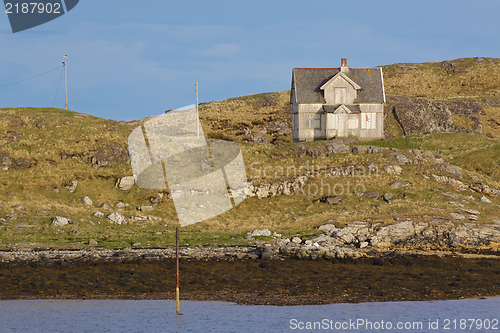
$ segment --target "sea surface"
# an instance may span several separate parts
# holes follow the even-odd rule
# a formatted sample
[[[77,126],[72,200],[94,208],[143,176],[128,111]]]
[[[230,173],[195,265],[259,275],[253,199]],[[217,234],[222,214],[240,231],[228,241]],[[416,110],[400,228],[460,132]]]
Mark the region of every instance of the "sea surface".
[[[292,306],[266,306],[240,305],[224,302],[190,301],[180,301],[181,315],[176,315],[175,301],[149,300],[26,300],[0,301],[0,332],[180,332],[375,332],[500,332],[500,297],[491,298],[442,301],[414,302],[397,302]]]

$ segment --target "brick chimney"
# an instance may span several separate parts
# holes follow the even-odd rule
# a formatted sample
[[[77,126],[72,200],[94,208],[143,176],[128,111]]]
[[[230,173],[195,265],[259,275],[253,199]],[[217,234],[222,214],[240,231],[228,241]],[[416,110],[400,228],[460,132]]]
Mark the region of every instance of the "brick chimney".
[[[343,72],[348,72],[349,70],[348,66],[347,65],[347,60],[346,58],[342,58],[341,60],[341,64],[340,71]]]

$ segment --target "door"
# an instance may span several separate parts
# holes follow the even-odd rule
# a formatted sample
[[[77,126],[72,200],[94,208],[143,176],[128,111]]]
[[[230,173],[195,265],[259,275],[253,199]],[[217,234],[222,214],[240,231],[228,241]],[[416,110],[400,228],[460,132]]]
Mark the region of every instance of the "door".
[[[348,114],[342,113],[344,114],[337,114],[338,119],[337,126],[338,129],[337,134],[338,137],[347,137],[348,135]]]

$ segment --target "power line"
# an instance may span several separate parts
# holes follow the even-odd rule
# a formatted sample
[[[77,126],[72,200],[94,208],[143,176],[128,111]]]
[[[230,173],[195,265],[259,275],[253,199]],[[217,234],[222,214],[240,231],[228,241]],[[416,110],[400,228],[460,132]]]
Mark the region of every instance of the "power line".
[[[61,73],[59,83],[57,88],[55,97],[53,103],[52,107],[54,107],[58,92],[62,78],[64,71],[61,71]]]
[[[51,70],[35,76],[25,79],[11,83],[3,85],[0,86],[0,88],[7,86],[13,85],[19,83],[29,80],[30,80],[37,77],[47,74],[56,70],[64,66],[59,66],[56,68]]]

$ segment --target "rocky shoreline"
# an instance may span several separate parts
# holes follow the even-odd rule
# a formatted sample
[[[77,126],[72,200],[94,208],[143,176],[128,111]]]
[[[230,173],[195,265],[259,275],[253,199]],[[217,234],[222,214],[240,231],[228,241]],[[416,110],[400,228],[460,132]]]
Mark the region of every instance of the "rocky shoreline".
[[[265,261],[293,259],[306,260],[330,260],[343,259],[382,258],[395,256],[411,256],[416,255],[427,256],[500,259],[500,250],[498,246],[456,247],[450,247],[445,245],[423,246],[410,246],[406,245],[386,247],[369,247],[359,248],[359,243],[354,243],[355,237],[346,230],[352,226],[342,229],[328,230],[324,235],[305,241],[301,244],[279,240],[272,242],[260,242],[252,247],[227,247],[213,248],[209,247],[181,248],[179,252],[181,260],[200,261],[210,261],[261,260]],[[153,249],[136,249],[127,248],[112,250],[83,249],[75,250],[37,250],[15,251],[0,251],[0,266],[34,266],[50,267],[54,265],[65,267],[70,267],[75,263],[84,264],[107,263],[119,263],[132,261],[149,262],[158,262],[175,259],[176,255],[175,248]],[[390,226],[391,231],[399,225]],[[398,237],[396,231],[391,237]],[[344,244],[346,238],[350,244]],[[416,242],[413,238],[410,242]]]

